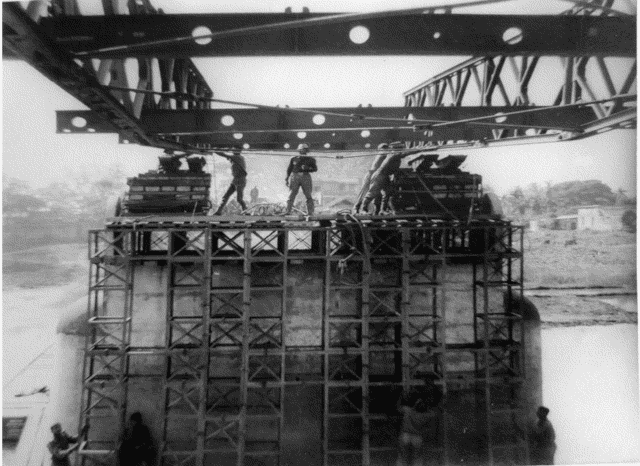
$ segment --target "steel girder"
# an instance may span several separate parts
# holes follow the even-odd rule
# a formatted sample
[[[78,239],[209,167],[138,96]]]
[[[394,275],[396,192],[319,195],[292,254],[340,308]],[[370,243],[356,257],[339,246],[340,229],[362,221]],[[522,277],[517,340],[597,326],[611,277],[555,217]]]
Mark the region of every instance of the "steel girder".
[[[272,109],[147,110],[141,115],[140,124],[148,134],[178,141],[203,148],[224,147],[247,144],[254,149],[286,149],[304,141],[316,149],[366,149],[391,140],[417,141],[426,139],[430,141],[447,140],[479,140],[490,138],[497,125],[515,126],[522,131],[541,127],[569,131],[578,131],[580,127],[596,118],[593,108],[586,106],[581,108],[571,107],[551,107],[535,112],[505,117],[513,107],[440,107],[408,109],[403,107],[329,108],[308,109],[304,112]],[[92,111],[57,111],[58,133],[105,133],[118,131]],[[440,122],[447,123],[481,117],[492,117],[487,120],[463,125],[431,126]]]
[[[624,80],[617,86],[612,78],[611,66],[602,56],[595,57],[591,54],[557,58],[561,61],[562,73],[548,73],[549,64],[541,64],[541,60],[550,60],[535,54],[524,54],[520,56],[502,54],[498,56],[473,57],[437,75],[404,93],[406,107],[427,107],[480,105],[489,109],[499,105],[529,108],[535,98],[537,105],[563,106],[588,101],[599,101],[610,98],[615,100],[593,103],[592,108],[596,117],[577,132],[565,135],[564,139],[577,139],[616,128],[635,128],[637,118],[635,102],[625,102],[614,98],[630,93],[636,81],[636,59],[628,59],[625,64],[617,63],[618,71],[624,73]],[[571,17],[581,20],[602,16],[592,16],[602,11],[598,7],[603,7],[605,12],[612,7],[614,0],[593,0],[585,4],[576,5],[557,18]],[[494,129],[484,142],[522,137],[524,132],[519,128]],[[539,100],[540,96],[533,97],[530,93],[532,78],[534,81],[543,79],[545,86],[555,98],[543,102]],[[547,134],[549,130],[531,128],[524,131],[526,135],[535,137]],[[597,91],[595,85],[598,81],[604,84]],[[439,142],[443,146],[446,142],[443,137]]]
[[[213,98],[213,92],[193,62],[187,58],[158,59],[157,68],[153,62],[153,57],[142,57],[137,59],[138,70],[136,90],[152,90],[154,79],[159,80],[162,92],[167,92],[174,89],[178,92],[188,93],[203,98]],[[130,79],[136,79],[125,65],[125,60],[121,58],[96,59],[96,66],[83,57],[85,67],[94,72],[100,84],[129,88]],[[104,18],[127,18],[134,14],[136,18],[144,17],[146,22],[163,12],[154,9],[148,0],[141,2],[128,1],[124,14],[118,0],[103,0]],[[143,109],[170,108],[168,99],[161,97],[157,100],[152,96],[140,93],[136,94],[132,97],[131,93],[112,89],[112,94],[138,119]],[[55,0],[52,4],[52,17],[42,19],[39,24],[44,27],[48,20],[62,20],[71,16],[78,17],[79,13],[75,0]],[[210,108],[210,102],[203,101],[183,101],[177,104],[177,108]]]
[[[288,29],[285,22],[300,19],[298,14],[256,14],[195,14],[143,16],[67,17],[43,19],[42,25],[52,39],[72,53],[79,53],[83,56],[107,58],[150,57],[179,58],[205,56],[362,55],[472,55],[480,53],[491,55],[570,55],[636,56],[636,22],[634,17],[604,17],[447,14],[448,15],[416,13],[396,16],[352,18],[347,14],[344,19],[331,15],[325,22],[322,15],[307,15],[308,24]],[[220,35],[203,45],[193,39],[173,41],[177,38],[188,38],[203,27]],[[263,32],[238,32],[243,28],[274,25]],[[349,36],[363,32],[360,40],[354,36],[355,42]]]
[[[53,42],[33,20],[39,18],[35,12],[30,15],[17,3],[3,3],[3,48],[10,51],[12,55],[23,59],[41,73],[87,106],[105,121],[110,121],[112,126],[129,140],[140,144],[175,150],[184,150],[186,146],[149,135],[140,127],[138,117],[143,107],[158,108],[165,108],[162,103],[156,104],[152,97],[143,96],[132,99],[128,93],[111,92],[103,88],[104,84],[127,84],[127,79],[123,64],[109,60],[103,60],[96,71],[91,61],[73,60],[69,54]],[[176,89],[195,94],[205,98],[213,95],[201,76],[197,75],[194,66],[183,59],[177,66],[167,63],[162,74],[162,84],[163,90],[172,84],[167,76],[172,76]],[[140,66],[138,88],[145,88],[152,85],[152,75],[149,67]],[[198,108],[206,107],[205,103],[199,103]],[[64,2],[69,6],[72,2]],[[195,104],[188,107],[195,108]]]

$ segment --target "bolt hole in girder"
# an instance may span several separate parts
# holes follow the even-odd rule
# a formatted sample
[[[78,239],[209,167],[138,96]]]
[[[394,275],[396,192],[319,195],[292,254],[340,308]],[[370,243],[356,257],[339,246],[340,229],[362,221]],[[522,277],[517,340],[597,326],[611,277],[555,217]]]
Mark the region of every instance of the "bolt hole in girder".
[[[87,128],[87,131],[91,133],[95,133],[97,131],[93,128]]]
[[[73,118],[72,117],[71,123],[74,127],[79,128],[83,128],[87,125],[87,121],[86,119],[82,117],[77,116]]]
[[[300,139],[305,139],[307,135],[307,133],[305,132],[299,132],[298,131],[297,136]]]
[[[370,33],[368,28],[362,25],[359,25],[352,28],[349,33],[349,37],[352,42],[359,45],[364,43],[368,41],[370,37]]]
[[[437,40],[438,39],[441,37],[441,33],[438,31],[437,31],[433,34],[433,38]]]
[[[285,143],[283,147],[286,149],[289,149],[291,147],[289,143]]]
[[[361,132],[361,136],[362,138],[366,138],[370,136],[371,134],[369,130],[364,130]]]
[[[243,134],[241,133],[234,133],[233,136],[236,140],[239,140],[243,138]]]
[[[365,146],[365,148],[369,149],[370,147],[371,149],[371,143],[366,143]]]
[[[61,130],[65,133],[70,133],[71,131],[70,129],[66,128],[65,128]]]
[[[321,125],[325,123],[326,119],[324,115],[320,114],[315,114],[312,119],[313,123],[317,125]]]
[[[198,36],[202,36],[212,34],[212,31],[208,27],[204,26],[199,26],[194,28],[191,34],[195,42],[199,45],[205,45],[209,44],[212,40],[212,38],[208,37],[197,38]]]
[[[228,126],[232,126],[235,122],[235,119],[230,115],[225,115],[221,117],[221,124],[228,127]]]
[[[246,143],[244,143],[243,146],[244,149],[248,149],[250,148],[250,144]]]
[[[529,128],[525,131],[525,135],[530,136],[535,136],[537,134],[537,130],[534,128]]]
[[[325,143],[324,146],[324,148],[329,149],[331,146],[331,144],[329,143]]]
[[[507,116],[506,116],[501,112],[499,112],[494,115],[496,116],[495,121],[497,123],[503,123],[507,120]]]
[[[517,27],[511,27],[506,29],[502,36],[503,41],[508,44],[513,45],[517,44],[521,42],[523,38],[523,32],[521,28]]]

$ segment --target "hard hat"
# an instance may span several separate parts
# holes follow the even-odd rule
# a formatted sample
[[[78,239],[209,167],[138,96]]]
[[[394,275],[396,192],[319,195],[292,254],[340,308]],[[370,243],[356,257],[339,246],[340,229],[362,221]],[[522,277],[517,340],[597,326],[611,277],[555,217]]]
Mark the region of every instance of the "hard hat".
[[[382,143],[378,145],[378,149],[388,149],[389,147],[390,146],[386,143]]]
[[[298,149],[299,150],[300,150],[304,149],[309,150],[309,145],[305,143],[301,144],[299,144]]]
[[[391,149],[403,149],[405,148],[405,144],[399,141],[398,141],[391,143],[390,146]]]

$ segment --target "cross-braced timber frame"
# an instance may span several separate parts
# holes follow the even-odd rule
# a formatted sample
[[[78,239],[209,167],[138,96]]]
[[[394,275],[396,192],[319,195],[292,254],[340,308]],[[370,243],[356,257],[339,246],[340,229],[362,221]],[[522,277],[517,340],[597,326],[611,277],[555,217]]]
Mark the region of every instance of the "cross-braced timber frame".
[[[522,292],[522,228],[505,221],[478,219],[470,223],[414,218],[355,221],[347,218],[312,222],[257,221],[249,217],[225,223],[203,220],[184,222],[120,219],[105,230],[90,232],[91,273],[89,319],[92,329],[87,341],[81,423],[89,421],[92,426],[79,454],[83,464],[111,464],[128,410],[126,392],[131,381],[146,376],[128,372],[130,360],[142,354],[160,360],[163,404],[159,458],[162,465],[206,465],[215,459],[221,464],[282,464],[287,389],[298,386],[322,387],[322,464],[388,464],[396,455],[393,406],[401,390],[433,383],[449,395],[471,390],[481,407],[476,422],[487,432],[480,449],[487,464],[527,464],[526,439],[517,427],[523,418],[519,390],[524,379],[523,318],[512,307],[512,296]],[[143,264],[152,264],[166,279],[166,306],[155,311],[166,327],[164,345],[152,346],[131,336],[131,320],[140,306],[133,282]],[[301,330],[289,317],[298,310],[291,286],[305,269],[319,280],[315,308],[305,317],[318,322],[306,330],[315,334],[302,342],[294,335]],[[435,463],[448,464],[455,440],[448,438],[451,414],[446,404],[434,410],[426,450]],[[111,430],[94,422],[97,415],[107,416]],[[463,311],[452,295],[467,292]],[[454,328],[462,323],[472,330],[464,337]],[[197,304],[185,307],[185,296]],[[338,301],[354,305],[335,306]]]

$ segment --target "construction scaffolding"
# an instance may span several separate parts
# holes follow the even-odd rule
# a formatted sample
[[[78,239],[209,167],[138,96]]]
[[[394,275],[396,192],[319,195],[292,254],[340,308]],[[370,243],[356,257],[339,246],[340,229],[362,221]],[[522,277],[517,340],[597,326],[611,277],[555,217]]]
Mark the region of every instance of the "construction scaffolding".
[[[524,325],[511,299],[522,292],[522,228],[508,222],[478,218],[468,223],[415,217],[360,220],[351,216],[303,222],[247,217],[227,220],[118,219],[104,230],[90,231],[89,333],[87,339],[80,424],[89,423],[88,435],[78,452],[81,464],[111,464],[129,414],[140,409],[156,435],[159,465],[250,464],[271,465],[292,464],[391,464],[396,458],[399,419],[396,403],[403,390],[434,384],[444,392],[444,401],[433,411],[424,452],[433,464],[473,461],[491,464],[528,464],[526,430],[521,429],[523,414]]]

